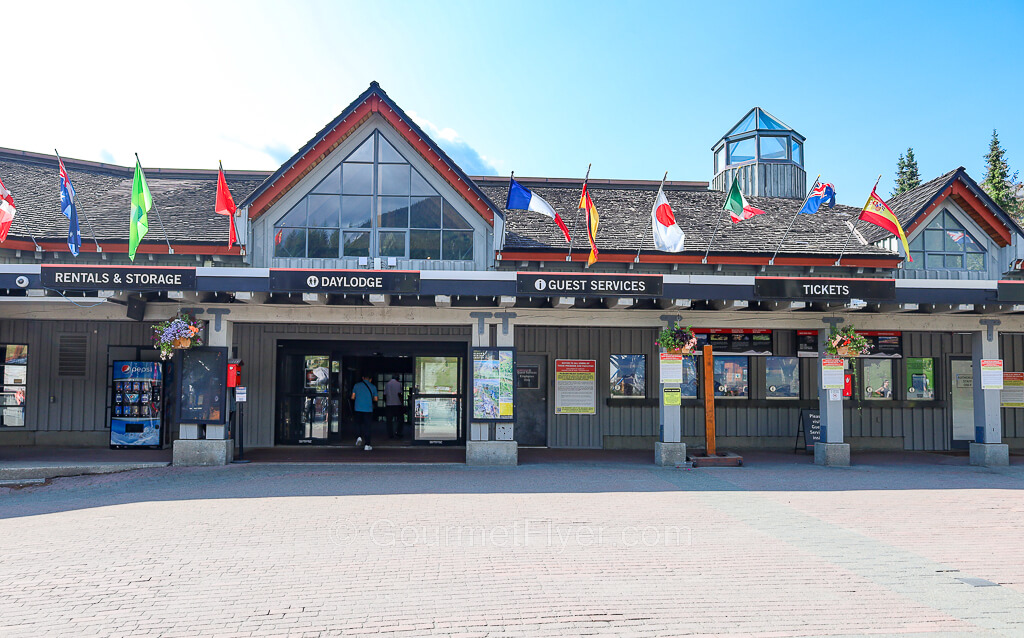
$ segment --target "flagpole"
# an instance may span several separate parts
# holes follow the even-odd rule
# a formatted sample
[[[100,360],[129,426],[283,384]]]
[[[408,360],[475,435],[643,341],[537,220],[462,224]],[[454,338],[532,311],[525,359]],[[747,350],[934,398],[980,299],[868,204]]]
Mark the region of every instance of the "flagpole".
[[[96,237],[93,225],[91,224],[91,220],[86,219],[86,221],[90,227],[90,230],[92,234],[96,248],[96,253],[101,253],[102,251]],[[57,150],[55,148],[55,153],[58,158],[60,164],[62,163],[62,159]],[[72,202],[77,204],[77,191]],[[78,211],[80,217],[84,217],[79,209]]]
[[[577,228],[578,216],[574,218],[572,237],[570,238],[569,249],[566,261],[571,263],[571,258],[573,242],[575,240]],[[589,173],[591,169],[592,164],[588,164],[588,168],[585,176],[583,186],[586,187],[587,182],[589,178]],[[580,209],[578,207],[577,211],[578,213]]]
[[[851,231],[844,244],[838,259],[837,260],[834,265],[838,267],[851,239],[856,231],[856,226],[859,221],[859,216],[851,225]],[[872,190],[873,194],[874,193],[882,175],[880,174]]]
[[[641,238],[635,258],[633,263],[639,263],[639,258],[643,243],[647,236],[645,233]],[[667,179],[667,175],[668,171],[666,171],[660,184],[658,193],[662,192],[664,184]],[[653,220],[649,229],[653,233]],[[655,205],[657,205],[657,194],[656,199]]]
[[[501,240],[502,252],[505,247],[505,242],[507,234],[507,216],[502,212],[502,233]],[[512,186],[514,179],[514,171],[510,172],[509,192],[506,198],[506,211],[511,192]]]
[[[160,222],[166,241],[169,253],[167,254],[175,254],[168,237],[167,230],[154,200],[152,204],[152,208],[157,214],[158,221]],[[136,152],[135,154],[139,168],[143,173],[143,179],[145,179],[144,175],[144,171],[141,166],[141,161]],[[140,245],[141,243],[141,237],[140,239]]]
[[[711,247],[719,229],[724,216],[720,214],[718,221],[706,249],[705,255],[702,260],[702,264],[706,264]],[[738,178],[735,173],[733,181]],[[731,189],[731,183],[730,186]]]
[[[810,195],[818,184],[820,179],[820,173],[816,178],[811,187],[803,199],[796,213],[792,219],[783,237],[770,260],[768,265],[774,265],[775,259],[790,231],[796,219],[800,214],[800,212],[807,201]]]

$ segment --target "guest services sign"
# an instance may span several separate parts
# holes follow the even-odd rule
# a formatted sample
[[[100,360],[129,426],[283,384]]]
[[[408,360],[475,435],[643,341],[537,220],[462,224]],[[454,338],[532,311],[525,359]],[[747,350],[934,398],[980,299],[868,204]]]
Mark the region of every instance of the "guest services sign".
[[[755,296],[768,299],[782,299],[804,301],[844,301],[852,299],[869,300],[888,300],[895,299],[895,279],[849,278],[799,278],[777,277],[755,277]]]
[[[57,265],[41,265],[40,279],[43,287],[58,290],[92,290],[139,291],[192,290],[196,289],[196,269],[184,267],[120,267]]]
[[[517,273],[517,292],[522,295],[589,297],[619,296],[626,297],[660,297],[663,293],[663,278],[659,275],[576,274],[563,273]]]
[[[420,286],[420,274],[416,271],[333,270],[310,270],[270,269],[270,290],[284,292],[343,293],[361,294],[376,293],[418,293]]]

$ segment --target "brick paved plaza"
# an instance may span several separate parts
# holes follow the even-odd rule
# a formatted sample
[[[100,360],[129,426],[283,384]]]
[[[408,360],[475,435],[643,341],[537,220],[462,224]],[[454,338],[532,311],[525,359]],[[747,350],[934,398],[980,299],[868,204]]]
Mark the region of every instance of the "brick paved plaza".
[[[968,467],[963,459],[923,454],[843,469],[816,467],[804,457],[767,456],[738,469],[670,470],[635,464],[557,463],[498,470],[443,466],[250,465],[215,468],[159,468],[101,476],[58,479],[51,485],[0,491],[0,636],[388,635],[527,636],[586,635],[666,636],[720,634],[755,636],[896,634],[1021,636],[1024,628],[1024,466],[993,470]]]

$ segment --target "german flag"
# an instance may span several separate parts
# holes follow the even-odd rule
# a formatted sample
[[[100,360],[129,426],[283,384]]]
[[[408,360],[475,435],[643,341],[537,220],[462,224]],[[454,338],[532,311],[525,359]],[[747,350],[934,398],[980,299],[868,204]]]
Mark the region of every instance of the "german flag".
[[[907,240],[903,228],[895,215],[887,205],[877,194],[874,187],[858,219],[880,227],[898,237],[901,241],[908,261],[912,262]]]
[[[591,251],[588,260],[588,267],[594,264],[598,259],[598,250],[596,246],[596,236],[599,224],[599,218],[597,210],[590,196],[585,181],[578,209],[585,211],[586,219],[587,235],[591,247]]]

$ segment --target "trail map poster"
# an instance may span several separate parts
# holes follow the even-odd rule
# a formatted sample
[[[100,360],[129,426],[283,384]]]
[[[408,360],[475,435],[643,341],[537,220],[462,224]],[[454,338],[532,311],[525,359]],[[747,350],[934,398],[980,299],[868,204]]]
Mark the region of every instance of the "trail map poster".
[[[514,351],[510,348],[473,348],[473,420],[514,420]]]
[[[596,360],[579,360],[557,359],[555,363],[555,414],[596,414]]]

